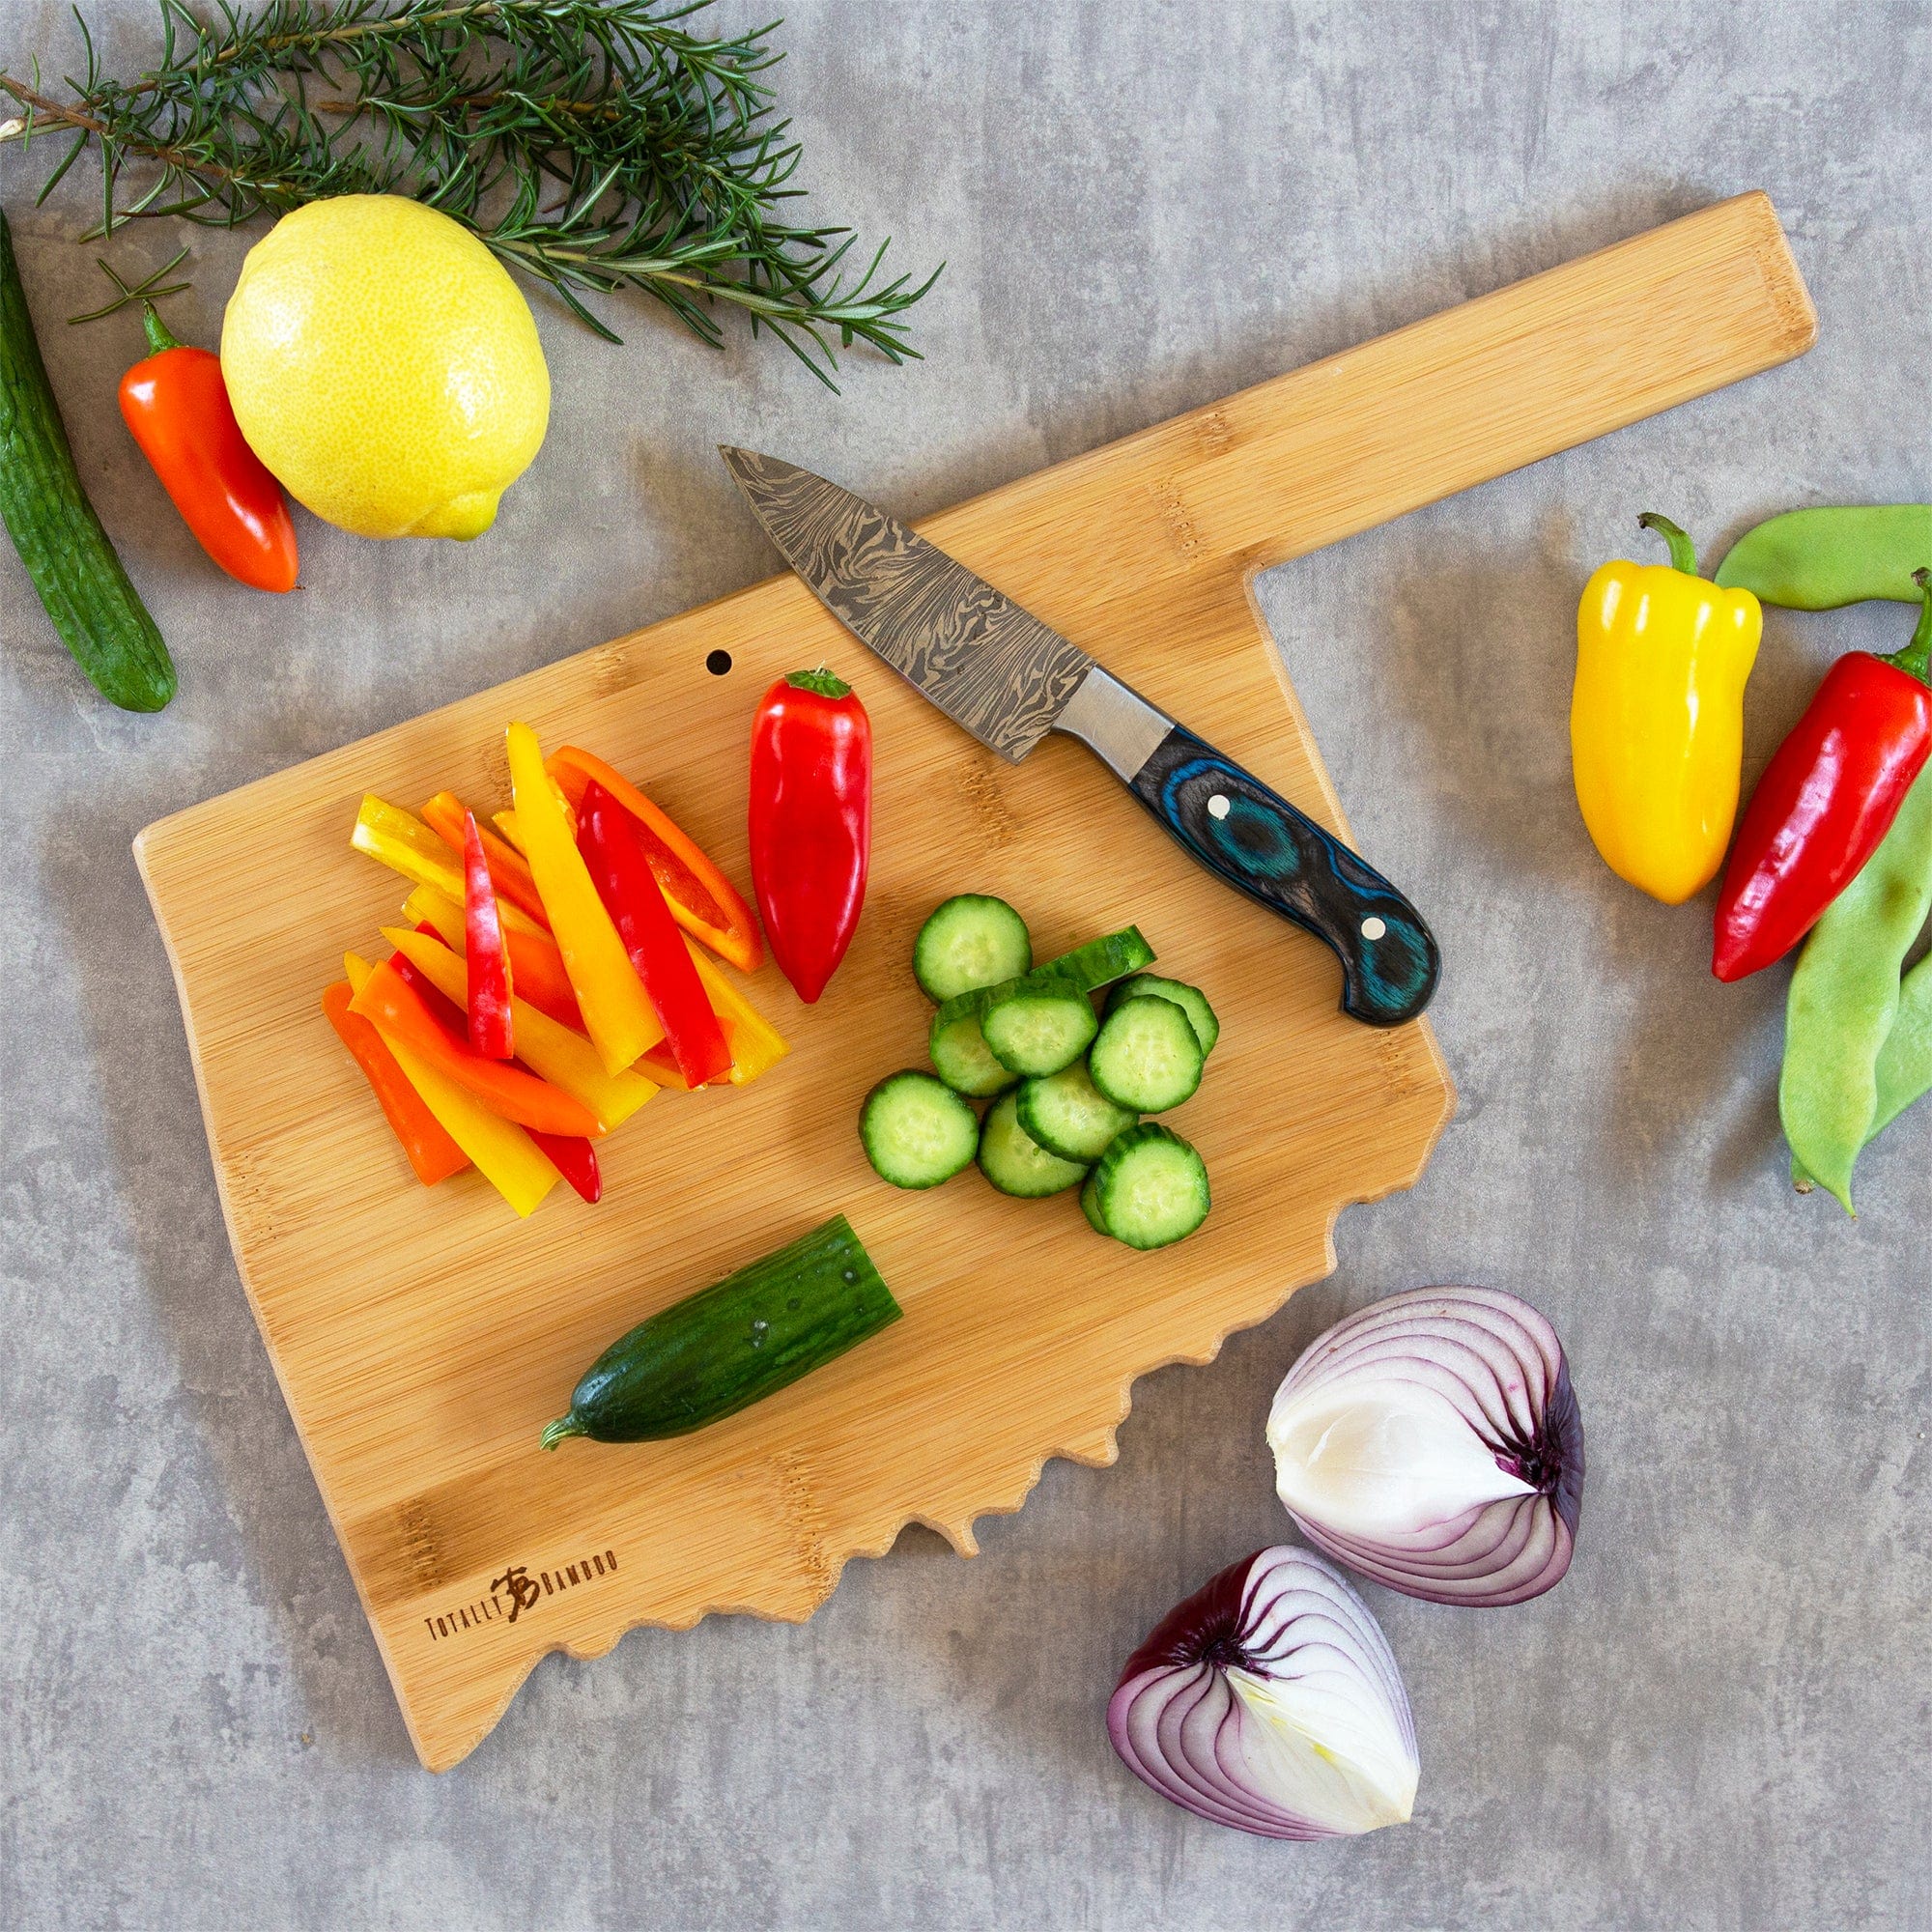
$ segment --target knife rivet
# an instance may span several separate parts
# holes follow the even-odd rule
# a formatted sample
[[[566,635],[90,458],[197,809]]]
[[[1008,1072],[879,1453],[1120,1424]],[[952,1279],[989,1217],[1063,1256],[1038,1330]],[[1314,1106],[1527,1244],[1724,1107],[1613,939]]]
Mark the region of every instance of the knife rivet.
[[[1231,803],[1226,795],[1216,793],[1209,797],[1208,804],[1208,810],[1212,817],[1218,820],[1226,818],[1231,809]]]
[[[1360,927],[1361,936],[1370,942],[1378,941],[1386,935],[1387,929],[1385,922],[1378,917],[1371,916],[1363,921]]]

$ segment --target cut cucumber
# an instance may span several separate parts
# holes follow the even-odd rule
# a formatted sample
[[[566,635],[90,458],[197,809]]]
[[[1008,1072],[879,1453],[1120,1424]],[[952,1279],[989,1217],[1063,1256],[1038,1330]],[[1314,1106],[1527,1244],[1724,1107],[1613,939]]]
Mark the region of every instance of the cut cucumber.
[[[916,938],[913,956],[915,978],[927,996],[939,1005],[965,992],[985,988],[1026,973],[1033,964],[1032,945],[1024,921],[1009,904],[994,896],[962,894],[945,900],[927,919]]]
[[[1028,973],[975,992],[963,993],[946,1005],[983,1015],[994,1003],[1021,994],[1044,990],[1089,994],[1145,967],[1155,956],[1137,927],[1130,926],[1075,949],[1035,968]]]
[[[1088,1173],[1087,1164],[1065,1160],[1036,1144],[1017,1122],[1016,1096],[1009,1093],[989,1108],[980,1130],[977,1160],[987,1180],[999,1191],[1019,1198],[1043,1198],[1079,1183]]]
[[[1201,1082],[1205,1056],[1186,1010],[1163,996],[1150,994],[1126,1001],[1107,1017],[1093,1044],[1088,1064],[1094,1087],[1117,1105],[1140,1113],[1157,1112],[1180,1104],[1194,1094]]]
[[[1136,1114],[1110,1101],[1094,1088],[1084,1060],[1052,1075],[1026,1080],[1018,1091],[1015,1104],[1019,1124],[1041,1148],[1064,1158],[1088,1163],[1097,1160],[1116,1136],[1138,1119]]]
[[[1098,1235],[1107,1236],[1109,1232],[1098,1216],[1096,1174],[1091,1171],[1080,1191],[1079,1201],[1083,1213],[1090,1224]]]
[[[873,1088],[863,1105],[858,1128],[867,1159],[883,1179],[902,1189],[924,1189],[947,1180],[973,1161],[979,1142],[979,1123],[972,1110],[952,1088],[928,1074],[911,1070],[895,1073]]]
[[[1106,1010],[1109,1014],[1128,999],[1150,995],[1165,998],[1179,1006],[1187,1013],[1205,1056],[1211,1054],[1218,1039],[1220,1025],[1212,1008],[1199,987],[1150,974],[1138,974],[1132,978],[1117,984],[1109,994]]]
[[[1080,1058],[1094,1037],[1099,1025],[1087,995],[1068,986],[1041,986],[1008,995],[989,1006],[980,1023],[985,1042],[1001,1065],[1016,1074],[1037,1077],[1057,1073]]]
[[[1193,1147],[1161,1124],[1147,1122],[1123,1130],[1094,1168],[1087,1187],[1093,1201],[1082,1198],[1091,1221],[1103,1232],[1138,1250],[1157,1249],[1184,1237],[1200,1226],[1209,1211],[1210,1196],[1207,1169]]]
[[[981,1029],[977,994],[967,993],[946,1003],[935,1013],[929,1036],[928,1054],[941,1079],[954,1092],[974,1097],[990,1097],[1013,1086],[1016,1076],[1000,1064],[988,1047]]]

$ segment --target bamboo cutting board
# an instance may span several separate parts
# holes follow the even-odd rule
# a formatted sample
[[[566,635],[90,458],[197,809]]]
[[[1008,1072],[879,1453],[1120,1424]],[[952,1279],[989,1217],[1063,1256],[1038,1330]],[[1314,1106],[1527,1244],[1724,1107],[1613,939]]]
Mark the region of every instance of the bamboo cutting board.
[[[1108,1463],[1135,1377],[1171,1360],[1201,1361],[1330,1266],[1338,1209],[1413,1182],[1452,1107],[1451,1086],[1426,1023],[1381,1034],[1342,1018],[1330,954],[1196,869],[1081,747],[1053,738],[1017,769],[996,762],[867,656],[792,578],[776,579],[151,825],[134,848],[176,972],[223,1206],[243,1283],[424,1763],[445,1769],[483,1738],[542,1653],[598,1656],[640,1621],[682,1628],[718,1609],[802,1620],[830,1593],[850,1555],[881,1553],[915,1520],[972,1554],[976,1516],[1017,1509],[1050,1456]],[[412,807],[445,784],[478,807],[505,799],[504,723],[595,749],[641,783],[744,884],[745,753],[753,705],[774,676],[822,658],[854,678],[876,725],[875,867],[861,936],[821,1006],[805,1009],[768,966],[751,995],[793,1043],[790,1058],[749,1089],[660,1095],[605,1145],[606,1200],[589,1209],[561,1188],[524,1224],[472,1174],[421,1190],[317,1005],[346,947],[372,952],[403,887],[346,842],[365,789]],[[1748,194],[1273,381],[927,520],[925,532],[1326,824],[1347,825],[1247,590],[1254,572],[1789,358],[1814,339],[1813,312],[1768,200]],[[912,934],[938,898],[967,889],[1008,896],[1030,921],[1041,957],[1134,919],[1170,973],[1207,987],[1225,1023],[1203,1091],[1177,1121],[1209,1164],[1215,1208],[1199,1236],[1149,1257],[1094,1236],[1072,1200],[1009,1202],[969,1174],[932,1194],[897,1194],[869,1174],[853,1127],[861,1095],[886,1070],[921,1062],[926,1011],[907,970]],[[776,1399],[681,1442],[537,1449],[582,1369],[620,1330],[842,1208],[903,1304],[905,1320]],[[1398,878],[1429,916],[1431,881]]]

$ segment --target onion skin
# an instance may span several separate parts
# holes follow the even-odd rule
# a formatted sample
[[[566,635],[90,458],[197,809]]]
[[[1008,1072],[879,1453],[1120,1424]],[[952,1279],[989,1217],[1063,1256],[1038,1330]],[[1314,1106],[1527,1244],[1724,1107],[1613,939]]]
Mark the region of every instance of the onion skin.
[[[1290,1501],[1288,1474],[1279,1483],[1290,1515],[1310,1542],[1354,1572],[1405,1594],[1444,1604],[1492,1607],[1524,1602],[1553,1587],[1567,1572],[1574,1549],[1584,1474],[1583,1428],[1562,1346],[1548,1321],[1527,1303],[1502,1291],[1468,1286],[1415,1290],[1385,1298],[1334,1326],[1306,1349],[1278,1389],[1267,1431],[1279,1462],[1296,1403],[1345,1394],[1352,1384],[1386,1401],[1390,1387],[1408,1387],[1418,1401],[1446,1398],[1503,1472],[1529,1486],[1530,1492],[1493,1500],[1386,1537],[1362,1535]]]
[[[1320,1557],[1297,1548],[1264,1548],[1224,1570],[1165,1616],[1128,1660],[1108,1707],[1109,1737],[1125,1765],[1161,1796],[1209,1821],[1270,1838],[1304,1842],[1352,1834],[1409,1818],[1419,1768],[1410,1711],[1399,1672],[1378,1625],[1343,1577]],[[1268,1754],[1261,1717],[1230,1681],[1230,1671],[1292,1685],[1329,1720],[1330,1737],[1315,1740],[1329,1790],[1299,1811],[1262,1789],[1258,1774]]]

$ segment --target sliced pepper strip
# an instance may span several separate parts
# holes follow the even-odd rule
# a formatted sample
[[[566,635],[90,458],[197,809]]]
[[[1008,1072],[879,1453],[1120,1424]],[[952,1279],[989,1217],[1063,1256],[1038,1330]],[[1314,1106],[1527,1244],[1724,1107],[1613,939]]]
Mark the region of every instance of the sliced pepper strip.
[[[578,845],[591,878],[662,1026],[668,1048],[686,1086],[694,1089],[726,1074],[733,1058],[643,849],[639,825],[597,781],[588,781],[578,810]]]
[[[520,852],[490,827],[479,824],[479,834],[493,882],[499,895],[530,916],[537,923],[548,930],[549,919],[526,861]],[[445,790],[427,801],[422,809],[422,819],[440,838],[460,853],[465,849],[466,821],[473,816],[455,794]]]
[[[593,1144],[586,1139],[558,1137],[533,1132],[528,1137],[576,1193],[588,1204],[594,1205],[601,1200],[602,1190],[601,1171]]]
[[[421,997],[387,961],[375,967],[351,1008],[372,1021],[393,1045],[399,1044],[473,1094],[502,1119],[555,1134],[588,1136],[602,1132],[602,1123],[584,1103],[516,1065],[485,1059],[446,1031]]]
[[[789,1050],[784,1040],[711,959],[687,938],[686,943],[702,984],[731,1046],[733,1062],[727,1077],[731,1085],[747,1085],[783,1058]],[[639,1062],[643,1073],[667,1086],[683,1087],[662,1048],[655,1048]]]
[[[540,1077],[586,1105],[607,1131],[633,1116],[657,1090],[651,1079],[629,1069],[609,1073],[593,1046],[581,1036],[561,1026],[519,998],[515,1004],[519,1057]],[[399,928],[384,928],[384,938],[453,1006],[462,1009],[468,994],[467,961],[435,935]]]
[[[406,1045],[386,1036],[384,1039],[406,1078],[449,1135],[520,1216],[527,1216],[558,1181],[558,1172],[538,1151],[526,1132],[489,1111],[473,1095],[411,1052]],[[355,997],[360,997],[375,970],[352,952],[345,957],[345,969]]]
[[[652,868],[678,923],[741,971],[753,973],[763,962],[764,951],[759,929],[749,904],[707,854],[653,802],[602,759],[571,745],[554,753],[547,766],[572,806],[581,810],[584,787],[594,779],[637,820],[647,836],[644,844]]]
[[[572,838],[561,801],[544,768],[538,740],[526,724],[512,723],[505,736],[520,834],[590,1037],[611,1074],[632,1065],[664,1033]]]
[[[321,1000],[324,1012],[359,1066],[420,1182],[431,1186],[470,1165],[470,1160],[437,1120],[400,1067],[385,1042],[371,1023],[349,1009],[355,991],[346,980],[327,987]]]
[[[460,907],[466,899],[465,883],[460,856],[415,815],[370,793],[363,798],[351,838],[353,848],[378,860],[417,886],[427,886]],[[503,906],[505,928],[539,934],[544,928],[517,906]]]
[[[473,814],[465,812],[464,833],[466,959],[469,963],[466,1011],[469,1044],[489,1059],[507,1060],[515,1057],[513,977],[497,893]]]
[[[547,933],[525,931],[507,922],[511,908],[506,908],[504,934],[515,996],[560,1024],[583,1035],[587,1031],[558,951]],[[433,888],[419,885],[409,895],[402,910],[411,925],[432,924],[452,952],[466,952],[465,910]]]

